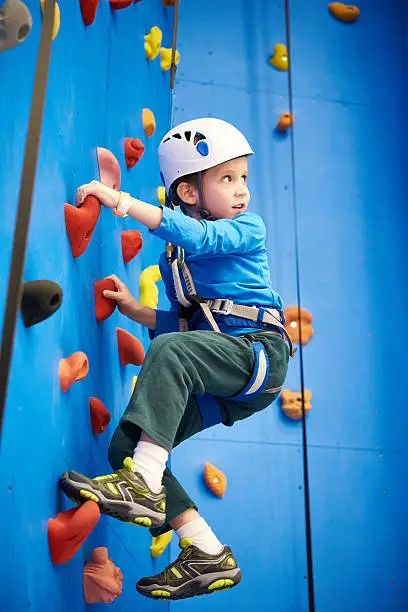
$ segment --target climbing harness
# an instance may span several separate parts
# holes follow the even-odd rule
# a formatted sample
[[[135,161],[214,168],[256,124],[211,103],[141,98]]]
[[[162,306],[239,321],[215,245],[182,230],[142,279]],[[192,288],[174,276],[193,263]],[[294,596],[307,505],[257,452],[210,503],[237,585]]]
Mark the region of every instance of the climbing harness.
[[[171,263],[173,281],[179,305],[179,327],[182,332],[188,331],[190,315],[199,308],[202,312],[213,331],[220,333],[220,329],[213,315],[235,316],[256,322],[260,325],[265,324],[274,326],[288,341],[292,358],[295,352],[290,338],[282,323],[279,311],[274,309],[236,304],[230,299],[205,299],[197,294],[193,279],[189,269],[184,260],[184,250],[178,247],[177,255]],[[225,399],[237,402],[247,402],[257,397],[263,392],[272,393],[279,393],[284,385],[265,391],[269,375],[269,359],[265,347],[261,341],[251,342],[254,353],[254,364],[251,379],[239,393]],[[201,414],[201,431],[222,422],[222,413],[221,408],[216,398],[208,393],[203,395],[194,395]],[[184,292],[179,270],[181,270],[188,296]]]
[[[187,265],[184,260],[184,253],[183,249],[178,248],[177,258],[172,261],[171,266],[174,286],[180,307],[180,331],[188,331],[189,310],[194,305],[198,306],[204,315],[213,331],[220,332],[219,326],[215,320],[213,314],[217,314],[225,316],[231,315],[254,321],[260,325],[264,324],[276,327],[289,343],[291,356],[293,357],[295,353],[291,339],[283,324],[279,311],[272,308],[268,308],[235,304],[232,300],[226,299],[204,299],[197,294],[193,279]],[[187,291],[188,295],[185,296],[180,275],[179,270],[181,270]]]

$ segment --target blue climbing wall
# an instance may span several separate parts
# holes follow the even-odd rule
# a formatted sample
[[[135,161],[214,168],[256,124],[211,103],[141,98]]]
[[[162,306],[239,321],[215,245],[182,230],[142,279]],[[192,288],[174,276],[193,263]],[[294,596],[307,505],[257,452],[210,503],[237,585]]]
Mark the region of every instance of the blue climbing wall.
[[[355,24],[345,25],[330,17],[326,2],[290,3],[291,56],[295,125],[291,135],[279,136],[274,129],[280,114],[288,110],[288,75],[267,65],[275,44],[286,42],[285,13],[282,1],[209,0],[205,3],[181,0],[178,47],[182,55],[176,82],[175,123],[198,116],[217,116],[233,122],[246,133],[257,154],[250,161],[252,206],[266,221],[273,284],[289,306],[296,304],[299,272],[302,306],[312,312],[315,335],[302,353],[306,388],[311,389],[313,410],[307,417],[316,610],[400,612],[407,610],[406,449],[407,414],[404,399],[404,375],[407,370],[405,308],[407,299],[406,262],[406,150],[407,18],[403,1],[360,0],[361,17]],[[142,229],[144,249],[126,268],[120,254],[120,231],[134,226],[103,210],[87,252],[74,261],[64,227],[63,204],[74,200],[77,185],[97,177],[95,146],[109,147],[122,163],[122,188],[154,203],[159,182],[155,149],[169,122],[169,75],[161,72],[159,62],[146,63],[142,38],[154,24],[162,27],[165,47],[171,44],[172,9],[164,10],[159,0],[145,0],[113,15],[106,0],[101,0],[95,23],[87,29],[83,26],[77,1],[61,2],[61,30],[54,42],[24,280],[47,278],[59,282],[64,292],[63,306],[52,318],[28,330],[18,321],[0,459],[0,503],[2,523],[0,566],[4,585],[0,610],[83,610],[82,567],[94,547],[105,545],[125,576],[123,595],[111,605],[116,611],[159,606],[135,593],[135,580],[163,568],[177,553],[176,541],[157,562],[150,559],[150,534],[104,517],[77,555],[66,565],[52,566],[47,549],[47,519],[72,506],[55,487],[59,474],[69,467],[95,474],[108,470],[106,453],[110,435],[129,398],[135,368],[119,367],[115,329],[119,326],[133,332],[148,348],[147,332],[116,313],[102,324],[95,323],[92,283],[115,271],[138,294],[138,278],[143,268],[155,263],[163,245]],[[231,545],[243,570],[243,584],[229,592],[176,604],[197,610],[230,608],[304,612],[308,609],[301,424],[286,420],[278,405],[230,428],[218,427],[185,443],[173,454],[173,469],[221,540]],[[34,29],[24,45],[0,55],[0,191],[3,213],[0,225],[0,295],[5,295],[41,18],[38,0],[25,0],[33,15]],[[59,359],[80,349],[86,352],[91,363],[89,376],[62,395],[58,381]],[[88,397],[97,395],[112,411],[113,421],[105,434],[95,439],[89,426]],[[211,461],[228,476],[228,489],[223,501],[211,496],[201,482],[204,462]],[[128,173],[123,162],[123,137],[142,137],[147,151],[137,167]],[[141,124],[141,108],[150,107],[156,114],[157,133],[146,141]],[[300,391],[300,354],[290,365],[287,388]],[[4,299],[0,301],[0,321],[4,312]]]
[[[275,44],[286,42],[284,2],[208,1],[204,7],[190,0],[183,0],[178,44],[182,55],[176,90],[176,122],[198,115],[212,115],[230,120],[246,132],[255,150],[249,182],[254,209],[267,221],[273,285],[281,292],[286,306],[296,304],[296,239],[297,230],[301,305],[313,314],[314,337],[303,349],[305,385],[312,393],[312,409],[307,421],[316,610],[402,612],[408,608],[406,517],[408,505],[406,489],[407,459],[406,445],[407,415],[402,397],[407,368],[405,310],[408,291],[406,277],[406,124],[406,17],[404,3],[360,0],[361,18],[354,24],[344,24],[330,16],[326,2],[290,2],[290,37],[295,125],[293,131],[293,164],[290,137],[279,138],[273,130],[281,113],[288,110],[288,76],[266,64]],[[174,453],[173,470],[186,485],[220,538],[231,544],[243,569],[242,586],[211,601],[212,610],[222,610],[226,604],[237,609],[308,610],[300,423],[287,421],[277,405],[229,429],[220,427],[194,438]],[[229,485],[223,502],[210,496],[199,481],[204,461],[211,461],[226,473]],[[300,391],[299,354],[291,364],[286,387]],[[206,610],[207,601],[188,603],[196,610]]]
[[[164,9],[161,2],[142,2],[113,14],[107,1],[101,0],[94,25],[84,28],[78,2],[60,2],[61,27],[53,46],[39,161],[24,275],[25,281],[44,278],[59,282],[64,292],[63,306],[52,318],[27,330],[18,319],[1,451],[0,503],[2,524],[0,565],[3,585],[8,585],[1,598],[0,610],[84,610],[82,590],[82,567],[95,546],[107,546],[113,559],[124,573],[123,595],[115,602],[115,610],[128,610],[135,605],[135,583],[142,575],[154,573],[150,552],[150,533],[102,518],[96,529],[74,558],[65,565],[53,566],[49,556],[47,538],[47,519],[73,505],[57,491],[57,478],[68,468],[95,474],[108,471],[107,448],[112,432],[130,397],[132,380],[139,367],[120,368],[115,329],[119,326],[135,334],[147,346],[147,332],[116,312],[102,324],[95,321],[92,283],[115,271],[138,297],[140,271],[156,262],[162,245],[141,228],[145,246],[137,258],[124,267],[121,252],[121,229],[130,227],[128,220],[122,221],[103,209],[88,249],[79,259],[73,259],[64,224],[64,202],[73,203],[77,186],[98,177],[95,147],[107,147],[118,157],[122,170],[122,188],[157,204],[156,189],[160,185],[156,149],[169,121],[169,74],[161,71],[159,59],[149,65],[144,55],[143,37],[154,24],[163,28],[163,46],[171,46],[173,9]],[[0,108],[2,113],[0,183],[3,217],[0,223],[0,268],[1,320],[3,320],[5,296],[28,117],[41,24],[39,1],[26,2],[33,16],[33,31],[23,45],[0,55]],[[80,349],[89,356],[90,370],[88,377],[63,394],[59,388],[58,371],[59,360]],[[95,439],[90,428],[89,396],[99,397],[112,412],[112,422],[105,434]],[[124,163],[123,138],[128,136],[142,138],[146,154],[134,169],[128,172]],[[157,133],[148,141],[144,135],[140,114],[145,106],[153,110],[157,121]],[[143,610],[149,610],[154,603],[139,597]]]

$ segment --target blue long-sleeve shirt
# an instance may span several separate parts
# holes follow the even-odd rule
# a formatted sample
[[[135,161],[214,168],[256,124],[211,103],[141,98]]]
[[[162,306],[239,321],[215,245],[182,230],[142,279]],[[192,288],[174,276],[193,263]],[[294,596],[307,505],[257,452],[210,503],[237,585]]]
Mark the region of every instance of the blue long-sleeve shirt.
[[[282,301],[280,295],[272,288],[265,244],[266,234],[265,225],[259,216],[251,212],[244,212],[231,219],[221,219],[213,221],[197,220],[184,215],[181,211],[163,208],[162,222],[156,230],[151,230],[152,234],[185,249],[185,261],[193,278],[197,294],[206,299],[230,299],[238,304],[274,308],[282,312]],[[178,331],[178,303],[173,283],[171,271],[164,254],[159,259],[159,266],[171,306],[170,311],[156,310],[156,327],[151,337],[167,332]],[[214,315],[222,332],[234,335],[266,330],[257,323],[233,316]],[[200,316],[194,325],[194,329],[211,329],[204,316]]]

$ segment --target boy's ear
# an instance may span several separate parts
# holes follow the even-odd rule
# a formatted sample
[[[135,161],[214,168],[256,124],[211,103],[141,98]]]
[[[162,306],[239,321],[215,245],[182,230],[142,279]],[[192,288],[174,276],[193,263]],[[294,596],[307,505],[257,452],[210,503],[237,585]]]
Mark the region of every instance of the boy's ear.
[[[194,186],[189,183],[185,182],[181,182],[177,188],[177,194],[185,204],[194,205],[197,203],[198,199],[197,191]]]

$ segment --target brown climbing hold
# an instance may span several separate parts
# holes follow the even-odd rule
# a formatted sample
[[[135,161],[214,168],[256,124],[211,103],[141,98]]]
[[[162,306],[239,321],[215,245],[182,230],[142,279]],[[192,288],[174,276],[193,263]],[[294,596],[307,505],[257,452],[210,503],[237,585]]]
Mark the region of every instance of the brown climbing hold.
[[[354,22],[358,18],[360,14],[360,10],[357,6],[347,5],[340,2],[333,2],[328,5],[329,10],[332,15],[338,19],[344,22]]]
[[[84,352],[78,351],[66,358],[60,359],[59,370],[59,378],[61,390],[66,393],[73,383],[81,380],[85,378],[89,371],[89,364],[87,356]]]
[[[83,583],[84,597],[87,604],[99,603],[110,603],[122,594],[122,588],[123,576],[120,568],[116,567],[113,562],[108,556],[108,549],[105,547],[99,547],[93,550],[90,561],[85,564],[83,576]]]
[[[95,435],[99,435],[103,433],[109,424],[111,419],[111,415],[108,409],[104,405],[101,400],[95,397],[91,397],[89,401],[90,407],[91,424],[93,433]]]
[[[123,367],[129,364],[140,365],[144,362],[144,349],[142,344],[138,339],[128,332],[120,328],[117,328],[117,337],[120,362]]]
[[[81,207],[76,207],[69,204],[64,204],[64,211],[66,228],[71,246],[72,254],[76,258],[83,254],[88,246],[100,214],[101,205],[98,199],[92,195],[88,195],[85,199]]]
[[[96,316],[96,320],[99,322],[106,320],[114,311],[117,305],[115,301],[111,299],[104,296],[103,293],[104,290],[116,291],[116,286],[112,279],[106,278],[101,280],[94,283],[95,311]]]
[[[129,170],[134,167],[144,154],[144,146],[141,140],[137,138],[125,138],[124,143],[124,149],[126,165]]]
[[[294,122],[294,120],[293,116],[290,112],[286,112],[281,115],[278,123],[276,127],[277,130],[282,132],[289,128],[293,126]]]
[[[311,325],[313,317],[310,312],[304,309],[300,309],[297,306],[289,307],[284,310],[285,321],[285,327],[293,343],[300,344],[300,337],[302,346],[310,340],[314,333],[314,330]]]
[[[64,512],[60,512],[55,519],[48,519],[48,541],[51,559],[54,564],[60,564],[65,563],[73,557],[99,521],[100,515],[100,511],[97,503],[89,500],[77,507]]]
[[[83,20],[86,26],[90,26],[93,22],[95,18],[97,9],[100,0],[80,0],[80,7]]]
[[[176,0],[163,0],[163,5],[164,7],[175,6],[175,4]]]
[[[123,260],[125,264],[129,263],[140,251],[143,245],[143,240],[141,235],[138,230],[124,230],[121,234],[121,240]]]
[[[111,9],[115,11],[129,7],[132,4],[133,0],[109,0]]]
[[[205,463],[204,478],[205,483],[210,490],[218,497],[222,498],[225,492],[227,484],[227,480],[225,475],[218,469],[213,465],[209,463]]]
[[[291,391],[286,388],[281,394],[282,409],[286,416],[294,420],[298,420],[302,418],[302,396],[301,392],[297,393]],[[310,403],[312,396],[311,392],[305,388],[304,393],[304,410],[306,415],[311,409],[311,403]]]
[[[142,112],[142,120],[143,126],[146,136],[147,137],[151,137],[154,133],[156,128],[156,124],[155,119],[153,112],[149,109],[148,108],[144,108]]]

